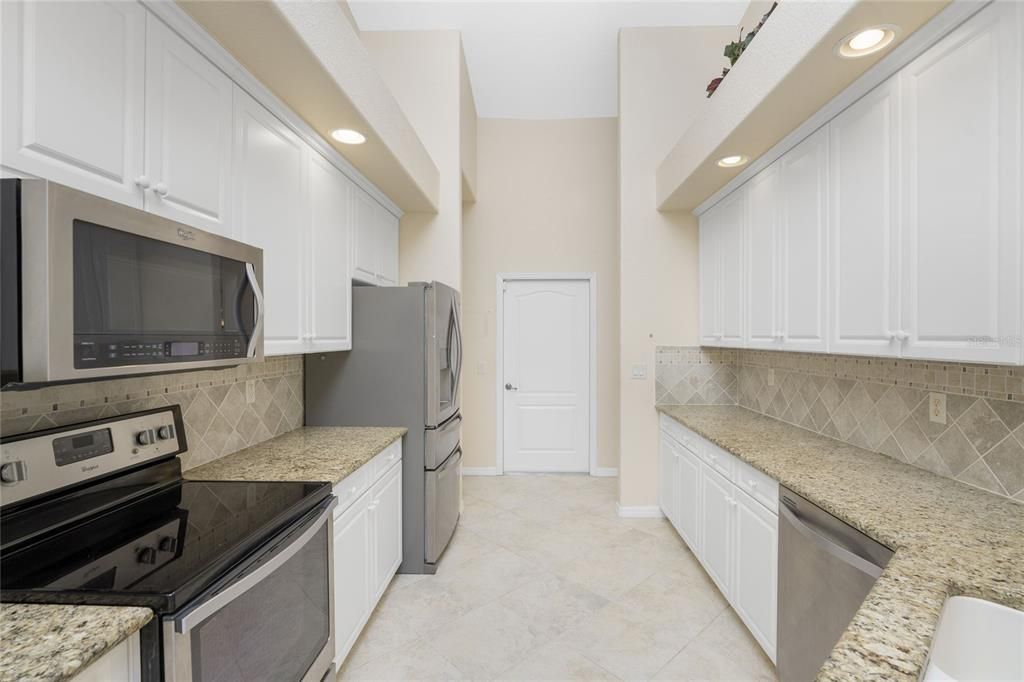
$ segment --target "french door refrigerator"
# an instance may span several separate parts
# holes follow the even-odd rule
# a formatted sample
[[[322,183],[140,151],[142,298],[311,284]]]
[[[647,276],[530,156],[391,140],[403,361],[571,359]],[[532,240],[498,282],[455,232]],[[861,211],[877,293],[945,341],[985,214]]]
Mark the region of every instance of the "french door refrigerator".
[[[458,522],[462,454],[460,440],[461,424],[459,382],[463,364],[459,292],[443,284],[435,282],[396,287],[353,287],[352,315],[353,342],[351,351],[308,355],[305,359],[305,396],[306,426],[404,426],[409,429],[403,444],[403,560],[400,573],[432,573]]]

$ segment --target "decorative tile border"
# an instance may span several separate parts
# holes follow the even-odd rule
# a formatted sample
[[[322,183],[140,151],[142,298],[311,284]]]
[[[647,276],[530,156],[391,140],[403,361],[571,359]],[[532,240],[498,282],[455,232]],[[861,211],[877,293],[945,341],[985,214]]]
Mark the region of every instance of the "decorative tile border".
[[[183,469],[189,469],[299,427],[304,419],[302,355],[269,358],[264,362],[225,369],[174,373],[54,386],[28,391],[8,391],[0,394],[0,434],[9,435],[174,404],[181,404],[189,450],[182,458]],[[253,381],[254,402],[247,402],[246,384]]]
[[[736,387],[726,393],[737,396],[733,403],[815,432],[882,454],[956,480],[1005,496],[1024,501],[1024,393],[1020,385],[1024,372],[1020,367],[925,362],[858,357],[743,350],[721,350],[659,347],[657,368],[658,402],[664,404],[701,404],[686,387],[678,388],[692,376],[728,376],[723,367],[728,366],[736,377]],[[946,396],[947,424],[931,422],[927,402],[932,392]]]

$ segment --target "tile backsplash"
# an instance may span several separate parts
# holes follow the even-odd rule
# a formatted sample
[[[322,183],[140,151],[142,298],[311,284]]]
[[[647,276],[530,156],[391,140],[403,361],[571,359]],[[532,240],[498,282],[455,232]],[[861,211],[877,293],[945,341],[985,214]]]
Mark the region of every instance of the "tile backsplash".
[[[264,362],[225,369],[174,373],[53,386],[27,391],[8,391],[0,394],[0,433],[8,435],[137,411],[176,403],[181,405],[189,450],[182,458],[183,469],[189,469],[302,426],[304,417],[302,355],[269,358]],[[247,402],[246,387],[251,380],[254,402]]]
[[[1024,368],[765,351],[658,347],[656,363],[657,401],[661,404],[736,404],[778,419],[990,491],[1024,502]],[[930,420],[929,393],[943,394],[948,418],[944,424]]]

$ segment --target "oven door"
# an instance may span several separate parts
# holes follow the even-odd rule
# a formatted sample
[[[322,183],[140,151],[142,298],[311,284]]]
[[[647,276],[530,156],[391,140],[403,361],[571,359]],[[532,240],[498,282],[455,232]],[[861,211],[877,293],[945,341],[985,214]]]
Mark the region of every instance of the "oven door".
[[[234,681],[271,680],[278,682],[320,682],[332,669],[334,642],[333,536],[330,519],[337,499],[331,497],[287,530],[264,551],[238,568],[180,612],[164,618],[162,624],[164,679],[168,682]]]
[[[35,383],[234,365],[263,359],[262,253],[260,249],[46,181],[21,179],[22,261],[41,265],[22,271],[24,382]]]

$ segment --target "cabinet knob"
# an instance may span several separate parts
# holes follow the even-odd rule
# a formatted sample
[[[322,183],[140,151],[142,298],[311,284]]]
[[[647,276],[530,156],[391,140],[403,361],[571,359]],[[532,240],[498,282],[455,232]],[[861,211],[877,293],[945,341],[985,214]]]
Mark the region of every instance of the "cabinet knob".
[[[748,480],[748,484],[751,489],[753,489],[757,487],[757,482],[753,480]]]
[[[135,184],[139,187],[144,190],[149,189],[151,185],[149,180],[147,176],[142,175],[135,178]]]
[[[887,339],[891,341],[896,339],[898,334],[894,331],[890,330],[885,333]]]
[[[896,337],[900,342],[905,341],[909,338],[909,334],[902,330],[896,331]]]
[[[167,184],[159,181],[153,188],[153,191],[158,195],[162,197],[166,197],[169,191]]]

